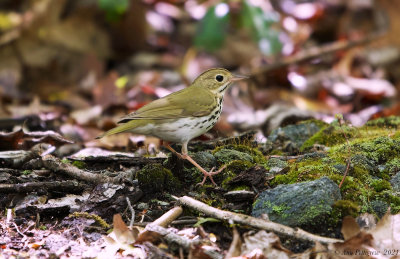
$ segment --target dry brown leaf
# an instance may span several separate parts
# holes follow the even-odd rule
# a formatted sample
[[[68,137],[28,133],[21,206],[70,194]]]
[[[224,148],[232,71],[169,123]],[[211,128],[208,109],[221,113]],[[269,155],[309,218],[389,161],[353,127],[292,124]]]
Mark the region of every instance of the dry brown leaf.
[[[261,258],[290,258],[292,252],[281,245],[280,241],[278,236],[271,232],[260,231],[255,234],[251,232],[244,234],[243,239],[243,243],[241,251],[241,257],[248,258]]]
[[[392,215],[391,216],[389,211],[377,224],[375,228],[367,231],[361,231],[356,235],[353,236],[342,243],[331,244],[328,246],[330,254],[335,256],[331,258],[350,258],[399,258],[398,250],[400,246],[400,214]],[[348,236],[355,232],[356,227],[347,218],[345,223],[348,233],[345,234]],[[349,229],[353,228],[353,230]]]
[[[400,214],[395,215],[391,215],[389,210],[385,215],[377,224],[375,228],[368,232],[373,235],[374,239],[374,246],[377,250],[381,250],[398,249],[400,248]]]
[[[58,133],[53,131],[49,131],[39,132],[40,131],[32,132],[25,133],[21,128],[20,130],[10,133],[6,133],[0,132],[0,150],[10,150],[25,149],[29,149],[33,146],[39,143],[46,143],[50,144],[54,146],[60,146],[66,144],[72,144],[73,142],[65,138]]]
[[[356,235],[360,232],[360,228],[354,218],[350,216],[346,216],[343,220],[341,231],[345,240],[347,240]]]
[[[113,218],[113,227],[114,225],[113,231],[116,237],[118,242],[127,244],[131,244],[134,243],[138,235],[138,230],[135,228],[134,230],[130,230],[123,221],[121,215],[119,214],[115,214]]]

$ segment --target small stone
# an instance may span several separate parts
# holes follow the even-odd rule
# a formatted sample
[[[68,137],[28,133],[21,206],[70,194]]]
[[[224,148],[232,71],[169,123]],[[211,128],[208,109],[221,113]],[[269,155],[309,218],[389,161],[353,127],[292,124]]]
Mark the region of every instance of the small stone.
[[[137,209],[140,210],[147,210],[149,207],[150,206],[146,203],[142,202],[137,204]]]
[[[278,174],[282,174],[288,171],[289,169],[288,163],[285,161],[275,158],[270,158],[267,163],[267,165],[269,168],[269,173],[273,174],[274,175]]]
[[[199,165],[203,167],[203,168],[210,169],[216,166],[217,165],[216,160],[216,158],[209,152],[205,151],[201,151],[196,153],[191,157],[199,164]]]
[[[273,148],[279,148],[284,147],[282,151],[288,152],[292,154],[298,153],[300,148],[304,142],[316,133],[321,129],[321,125],[313,121],[309,121],[294,125],[291,125],[273,130],[268,137],[268,141],[272,142]]]
[[[373,200],[375,201],[371,201],[370,205],[378,217],[381,218],[384,216],[387,211],[389,207],[389,206],[386,202],[379,200]]]
[[[364,213],[362,214],[356,218],[357,223],[360,227],[361,228],[367,230],[375,228],[376,224],[376,217],[372,214],[366,213]]]

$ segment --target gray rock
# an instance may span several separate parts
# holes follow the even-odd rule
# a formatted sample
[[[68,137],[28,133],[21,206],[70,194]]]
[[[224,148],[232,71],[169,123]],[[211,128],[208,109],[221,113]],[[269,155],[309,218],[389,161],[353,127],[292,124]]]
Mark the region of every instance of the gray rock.
[[[284,147],[283,151],[291,153],[295,153],[298,152],[303,143],[321,129],[320,125],[312,121],[308,123],[303,123],[295,125],[291,125],[273,130],[268,137],[268,142],[271,142],[274,148],[280,148]]]
[[[210,169],[216,166],[217,165],[216,160],[216,158],[209,152],[205,151],[202,151],[195,153],[192,157],[196,162],[204,168]],[[190,162],[189,164],[191,165]]]
[[[398,172],[391,178],[390,182],[392,186],[393,191],[396,192],[400,192],[400,171]]]
[[[375,201],[371,201],[370,205],[378,217],[381,218],[384,216],[387,211],[389,207],[389,206],[386,202],[379,200],[373,200]]]
[[[221,149],[214,154],[215,157],[219,163],[226,164],[234,160],[242,160],[252,162],[254,162],[252,156],[246,153],[235,150],[227,149]]]
[[[340,190],[336,183],[326,177],[323,177],[317,180],[287,185],[280,185],[273,189],[267,190],[261,193],[253,205],[252,216],[259,217],[263,214],[267,214],[271,221],[290,226],[305,226],[314,225],[324,220],[326,216],[328,216],[332,209],[334,202],[341,199]]]
[[[275,158],[271,158],[267,161],[267,165],[269,168],[269,173],[276,174],[283,173],[289,170],[288,162]]]

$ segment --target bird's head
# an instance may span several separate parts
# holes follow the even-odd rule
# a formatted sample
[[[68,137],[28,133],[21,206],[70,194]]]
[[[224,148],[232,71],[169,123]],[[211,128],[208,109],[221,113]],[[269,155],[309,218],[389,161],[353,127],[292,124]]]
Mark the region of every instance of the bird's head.
[[[235,75],[223,68],[213,68],[204,72],[195,79],[192,85],[195,85],[201,87],[205,87],[215,94],[219,95],[223,95],[231,83],[244,79],[249,77]]]

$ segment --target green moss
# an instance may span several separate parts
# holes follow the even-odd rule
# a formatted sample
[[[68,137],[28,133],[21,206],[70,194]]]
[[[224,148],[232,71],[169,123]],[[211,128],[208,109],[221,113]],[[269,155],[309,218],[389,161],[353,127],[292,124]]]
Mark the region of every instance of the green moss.
[[[233,191],[239,191],[243,190],[250,191],[253,189],[251,187],[244,185],[238,185],[240,186],[236,186],[230,190]]]
[[[299,124],[307,124],[305,125],[313,123],[317,125],[320,128],[322,128],[327,126],[330,125],[320,120],[314,119],[310,119],[308,120],[301,121],[297,124],[301,125]]]
[[[236,175],[245,171],[253,166],[254,166],[254,164],[250,162],[242,160],[234,160],[229,163],[226,168],[226,171],[230,172]]]
[[[384,117],[369,121],[366,124],[366,126],[370,126],[387,127],[398,128],[400,125],[400,117],[398,116],[390,116],[388,117]]]
[[[354,165],[351,175],[358,179],[363,180],[367,180],[369,177],[369,172],[364,166],[360,165],[356,165],[355,167]]]
[[[390,194],[389,193],[386,200],[390,203],[391,211],[392,214],[396,214],[400,213],[400,197]]]
[[[392,175],[391,176],[395,174],[399,171],[400,171],[400,159],[396,157],[386,163],[385,165],[385,169],[384,171],[390,175]]]
[[[228,145],[220,146],[215,148],[212,152],[214,155],[219,151],[225,149],[235,150],[240,152],[245,153],[251,156],[253,161],[256,163],[265,163],[266,161],[266,159],[262,153],[257,147],[253,147],[249,145],[239,144],[230,144]]]
[[[62,163],[69,164],[71,163],[69,159],[65,158],[64,157],[61,161]]]
[[[252,156],[246,153],[242,152],[236,150],[223,148],[214,153],[215,158],[217,159],[218,163],[223,164],[227,164],[234,160],[243,160],[251,162],[254,162]]]
[[[351,146],[351,150],[354,152],[359,152],[366,156],[369,159],[373,161],[377,164],[381,164],[386,162],[400,154],[400,141],[397,141],[386,136],[381,136],[368,141],[363,141],[359,143],[356,143]]]
[[[346,143],[346,136],[348,140],[352,138],[357,135],[357,129],[353,127],[346,125],[340,125],[338,121],[334,121],[329,125],[323,128],[306,141],[304,143],[299,150],[302,151],[308,150],[315,144],[321,144],[327,146],[333,146],[339,144]]]
[[[22,175],[28,175],[32,173],[32,171],[30,170],[24,170],[22,173]]]
[[[159,192],[163,191],[164,189],[172,192],[179,191],[181,187],[179,180],[173,176],[172,172],[168,169],[162,167],[161,164],[153,163],[155,164],[149,164],[145,166],[140,170],[138,171],[136,176],[138,180],[140,188],[146,193],[150,193]]]
[[[335,205],[332,214],[337,214],[336,223],[341,222],[342,217],[347,215],[356,216],[361,212],[376,213],[385,204],[391,207],[392,213],[400,211],[400,198],[394,193],[388,180],[400,169],[400,135],[397,129],[400,121],[400,117],[393,117],[388,120],[372,122],[360,128],[351,128],[345,125],[341,126],[336,122],[322,129],[308,140],[303,146],[303,150],[306,150],[316,143],[330,146],[324,157],[312,156],[307,156],[289,163],[289,171],[283,175],[278,175],[271,181],[272,187],[281,184],[289,184],[304,181],[313,180],[325,175],[338,184],[342,181],[343,175],[346,170],[348,160],[350,157],[350,165],[345,179],[340,189],[343,201]],[[344,136],[343,131],[346,132],[347,140]],[[267,163],[266,167],[270,168]]]
[[[327,210],[327,205],[323,204],[318,204],[320,205],[316,205],[308,207],[304,214],[302,214],[300,219],[299,220],[299,224],[302,225],[308,222],[310,222],[310,218],[315,220],[311,223],[311,225],[315,225],[317,226],[321,224],[323,221],[325,224],[327,215],[321,217],[320,215],[325,213],[320,213],[322,212],[326,212]]]
[[[40,225],[39,228],[39,230],[47,230],[47,227],[44,225]]]
[[[371,183],[371,187],[377,192],[380,192],[386,190],[391,190],[391,186],[390,182],[386,181],[387,180],[377,179],[379,180],[375,180]]]
[[[267,209],[265,210],[271,209],[271,213],[267,213],[270,214],[271,214],[272,217],[277,216],[282,219],[287,218],[288,215],[284,212],[291,209],[290,208],[290,207],[285,204],[278,205],[270,203],[272,202],[270,201],[267,201],[263,202],[263,207]],[[255,207],[257,202],[260,202],[260,199],[253,204],[253,207]]]
[[[271,181],[272,187],[281,184],[290,184],[305,181],[318,179],[324,176],[329,176],[339,172],[337,168],[336,168],[331,164],[327,164],[323,163],[321,159],[318,160],[308,159],[301,162],[291,164],[290,169],[288,173],[284,175],[278,175]]]
[[[214,178],[217,182],[222,181],[222,184],[221,184],[223,188],[230,189],[228,184],[234,177],[252,167],[254,164],[247,161],[241,160],[232,160],[227,166],[223,173],[219,175],[216,175]]]
[[[263,163],[264,168],[268,170],[275,167],[280,168],[285,168],[289,165],[287,161],[284,161],[280,159],[276,158],[270,158],[264,165]]]
[[[93,213],[83,212],[75,212],[71,214],[70,213],[69,217],[74,218],[81,218],[92,219],[96,221],[101,227],[105,229],[109,229],[111,226],[102,218],[100,216]]]
[[[332,209],[331,216],[329,220],[332,225],[336,225],[339,223],[341,223],[344,217],[347,216],[357,217],[360,211],[360,207],[355,203],[353,201],[347,200],[338,200],[333,204]]]
[[[87,166],[85,162],[77,160],[76,160],[72,162],[72,165],[80,169],[83,169]]]

